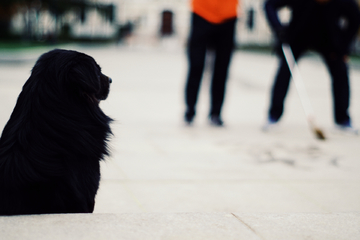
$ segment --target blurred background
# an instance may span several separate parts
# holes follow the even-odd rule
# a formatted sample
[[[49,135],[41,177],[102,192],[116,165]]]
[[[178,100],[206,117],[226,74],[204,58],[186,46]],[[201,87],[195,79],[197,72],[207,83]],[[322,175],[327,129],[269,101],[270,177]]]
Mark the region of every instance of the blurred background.
[[[139,43],[156,44],[160,39],[169,38],[176,40],[180,45],[186,45],[190,23],[190,0],[0,0],[0,40],[3,48],[14,46],[18,44],[47,44],[75,42],[90,42]],[[239,8],[239,20],[237,24],[237,44],[241,47],[269,48],[273,38],[263,12],[263,4],[265,0],[241,0]],[[353,54],[360,54],[360,36],[354,43]],[[285,9],[280,14],[283,21],[288,18],[289,12]]]

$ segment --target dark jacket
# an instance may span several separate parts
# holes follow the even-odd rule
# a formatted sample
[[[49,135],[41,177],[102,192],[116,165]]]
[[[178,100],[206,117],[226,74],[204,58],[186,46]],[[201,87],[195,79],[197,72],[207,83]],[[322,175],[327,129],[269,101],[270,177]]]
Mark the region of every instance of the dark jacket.
[[[335,53],[341,55],[347,55],[352,41],[358,30],[360,22],[360,13],[358,5],[352,0],[330,0],[329,2],[320,4],[313,0],[266,0],[265,7],[266,16],[272,28],[280,39],[287,42],[291,45],[295,45],[307,48],[313,48],[316,50],[321,50]],[[292,13],[291,19],[287,27],[279,22],[278,12],[282,7],[289,7]]]

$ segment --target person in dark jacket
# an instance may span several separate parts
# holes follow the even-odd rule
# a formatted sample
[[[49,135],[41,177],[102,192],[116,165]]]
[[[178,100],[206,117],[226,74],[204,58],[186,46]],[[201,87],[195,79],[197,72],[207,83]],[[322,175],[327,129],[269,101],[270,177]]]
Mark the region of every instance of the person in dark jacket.
[[[268,114],[268,121],[263,129],[266,130],[278,122],[283,113],[285,98],[288,90],[290,77],[290,72],[283,54],[281,50],[281,44],[285,43],[289,44],[293,51],[294,56],[296,60],[308,50],[313,50],[319,53],[323,58],[332,78],[332,89],[334,109],[334,118],[336,126],[340,129],[348,131],[358,131],[352,127],[350,116],[348,112],[350,95],[349,78],[347,60],[351,44],[358,30],[360,22],[360,13],[358,5],[352,0],[267,0],[265,3],[265,12],[269,23],[277,38],[277,43],[275,48],[280,58],[280,65],[272,88],[270,108]],[[280,22],[278,15],[278,11],[284,7],[288,7],[292,14],[290,22],[286,25]]]

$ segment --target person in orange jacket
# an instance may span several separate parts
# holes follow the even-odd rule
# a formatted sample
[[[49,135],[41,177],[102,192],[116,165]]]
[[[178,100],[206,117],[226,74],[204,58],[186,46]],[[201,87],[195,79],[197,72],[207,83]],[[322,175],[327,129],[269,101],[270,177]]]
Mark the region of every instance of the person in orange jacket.
[[[188,54],[189,68],[185,91],[186,108],[185,117],[185,123],[192,124],[196,111],[196,105],[201,81],[204,70],[206,51],[211,47],[215,52],[215,59],[213,69],[211,88],[211,106],[209,116],[210,124],[217,126],[222,126],[223,122],[221,118],[221,109],[223,104],[225,93],[226,82],[230,60],[234,46],[235,26],[237,18],[238,0],[192,0],[192,17],[190,35],[188,46]]]

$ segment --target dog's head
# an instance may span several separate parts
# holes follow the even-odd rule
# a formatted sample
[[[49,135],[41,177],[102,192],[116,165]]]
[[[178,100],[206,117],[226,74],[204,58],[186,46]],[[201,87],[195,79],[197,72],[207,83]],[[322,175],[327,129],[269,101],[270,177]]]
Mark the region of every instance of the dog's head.
[[[59,93],[62,95],[66,94],[72,98],[79,98],[91,103],[95,103],[96,104],[107,98],[112,80],[101,72],[101,68],[92,57],[80,52],[69,50],[55,49],[44,54],[39,58],[32,71],[32,76],[35,76],[34,79],[41,79],[43,80],[36,85],[47,85],[50,90],[51,88],[53,93]]]

